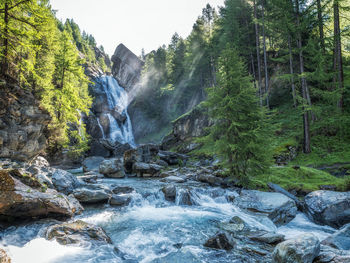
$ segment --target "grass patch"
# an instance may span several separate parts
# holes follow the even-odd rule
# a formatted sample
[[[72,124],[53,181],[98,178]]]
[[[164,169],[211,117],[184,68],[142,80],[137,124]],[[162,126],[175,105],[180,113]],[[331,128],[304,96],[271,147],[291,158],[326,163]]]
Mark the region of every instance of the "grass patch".
[[[349,189],[350,183],[350,176],[346,176],[342,178],[338,178],[326,172],[318,170],[313,168],[305,167],[301,166],[300,169],[294,169],[291,165],[286,167],[274,167],[270,168],[269,173],[257,176],[251,179],[251,187],[255,189],[268,190],[267,183],[271,182],[279,185],[284,188],[288,191],[294,191],[307,193],[312,191],[319,190],[322,185],[328,185],[335,186],[337,190],[341,191],[345,191]]]

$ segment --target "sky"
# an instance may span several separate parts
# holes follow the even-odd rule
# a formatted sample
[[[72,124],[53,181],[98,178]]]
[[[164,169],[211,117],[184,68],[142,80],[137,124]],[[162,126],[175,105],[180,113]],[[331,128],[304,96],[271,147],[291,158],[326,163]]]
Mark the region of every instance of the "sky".
[[[51,0],[52,9],[57,10],[57,17],[64,22],[68,18],[73,18],[81,29],[94,36],[98,44],[104,46],[106,52],[111,56],[118,44],[122,43],[137,55],[140,55],[143,47],[147,53],[165,44],[169,43],[172,35],[176,32],[184,38],[188,36],[191,31],[193,25],[207,3],[211,4],[214,7],[223,6],[224,0],[97,0]]]

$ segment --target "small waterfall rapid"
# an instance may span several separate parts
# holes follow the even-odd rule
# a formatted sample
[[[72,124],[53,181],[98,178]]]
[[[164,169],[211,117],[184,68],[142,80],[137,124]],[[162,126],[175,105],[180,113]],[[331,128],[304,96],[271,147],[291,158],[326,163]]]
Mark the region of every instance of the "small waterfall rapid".
[[[108,112],[102,113],[108,118],[109,124],[109,129],[107,133],[105,133],[99,119],[97,121],[102,133],[103,138],[109,139],[113,142],[118,142],[123,144],[127,143],[134,147],[135,143],[132,129],[132,125],[127,109],[129,102],[128,94],[119,84],[115,78],[111,76],[102,76],[97,80],[101,85],[106,96],[109,110]]]

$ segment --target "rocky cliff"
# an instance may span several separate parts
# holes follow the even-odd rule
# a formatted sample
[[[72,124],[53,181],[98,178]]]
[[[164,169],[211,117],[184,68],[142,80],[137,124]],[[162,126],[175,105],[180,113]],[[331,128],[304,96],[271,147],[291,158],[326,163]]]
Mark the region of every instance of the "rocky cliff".
[[[205,128],[209,127],[212,123],[203,107],[202,108],[200,104],[187,113],[181,116],[172,123],[172,131],[166,136],[164,138],[162,142],[162,149],[167,150],[171,149],[176,150],[180,152],[187,153],[195,149],[199,146],[195,141],[195,138],[205,135]]]
[[[112,69],[112,73],[114,77],[118,80],[119,84],[123,87],[128,91],[129,91],[139,82],[143,63],[139,58],[124,45],[120,44],[116,49],[114,54],[111,59],[113,63]]]
[[[46,142],[45,131],[50,119],[49,114],[40,107],[38,102],[35,98],[32,93],[15,85],[6,83],[6,82],[0,80],[0,158],[8,158],[20,160],[27,160],[41,153],[46,148]]]

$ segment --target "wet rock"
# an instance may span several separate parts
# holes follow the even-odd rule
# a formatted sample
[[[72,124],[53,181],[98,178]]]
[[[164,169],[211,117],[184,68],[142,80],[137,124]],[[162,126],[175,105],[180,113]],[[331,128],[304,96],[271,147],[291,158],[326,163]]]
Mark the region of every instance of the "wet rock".
[[[162,168],[161,166],[155,164],[151,164],[139,162],[135,162],[137,163],[134,163],[132,168],[133,172],[137,174],[138,177],[157,177]]]
[[[350,224],[346,224],[348,225],[345,225],[339,230],[333,234],[323,241],[322,240],[322,244],[330,246],[337,249],[344,250],[350,250]]]
[[[122,160],[118,159],[112,159],[101,162],[99,169],[99,172],[107,177],[112,178],[124,178],[125,176],[124,168],[123,165]]]
[[[11,263],[11,259],[10,258],[7,254],[6,251],[0,248],[0,263]]]
[[[332,248],[332,247],[321,245],[321,249],[319,255],[314,261],[314,263],[350,263],[350,251],[348,250],[340,250]]]
[[[320,251],[320,243],[317,237],[312,234],[304,234],[292,239],[290,239],[279,244],[275,248],[272,256],[273,260],[273,263],[312,263],[315,258],[319,255]]]
[[[131,197],[127,195],[113,195],[110,200],[110,205],[115,206],[125,206],[129,205],[129,204],[131,201]]]
[[[167,167],[170,165],[166,162],[160,159],[156,161],[156,164],[166,168]]]
[[[93,203],[106,203],[109,199],[111,195],[106,190],[102,189],[94,189],[82,188],[78,188],[80,189],[76,189],[73,193],[74,197],[82,203],[92,204]]]
[[[27,185],[23,182],[30,182],[24,180],[22,181],[11,175],[11,172],[7,170],[0,170],[0,218],[5,220],[13,218],[26,218],[30,219],[40,217],[70,217],[83,210],[79,203],[71,197],[68,197],[52,189],[46,189],[46,187],[42,185],[39,186],[35,183],[30,183]],[[25,177],[29,175],[22,175]]]
[[[166,162],[170,165],[184,164],[188,158],[188,156],[181,154],[179,154],[174,152],[164,151],[159,151],[158,153],[158,157],[162,160]]]
[[[262,233],[271,232],[273,233],[276,229],[274,224],[269,218],[265,216],[243,215],[237,216],[236,215],[229,222],[225,222],[219,223],[219,227],[224,230],[232,234],[233,236],[238,237],[256,236]]]
[[[204,173],[199,173],[196,178],[198,181],[207,183],[211,185],[217,186],[221,186],[219,185],[223,184],[223,179],[219,177],[216,177],[212,175]]]
[[[178,176],[169,176],[167,177],[166,177],[163,179],[160,180],[163,182],[178,183],[183,183],[187,180]],[[160,177],[162,177],[161,175]]]
[[[103,162],[105,159],[103,157],[99,156],[94,156],[84,159],[83,163],[83,168],[84,172],[87,172],[92,171],[97,172],[99,171],[99,167],[102,161]]]
[[[158,146],[154,144],[144,144],[146,145],[141,145],[137,148],[126,151],[125,150],[124,157],[124,163],[125,171],[128,173],[134,173],[133,168],[134,163],[147,163],[156,162],[157,160],[157,155],[159,151],[159,146]]]
[[[72,193],[76,188],[80,187],[83,183],[77,179],[77,177],[70,173],[64,170],[58,169],[54,169],[51,176],[51,180],[55,188],[60,192],[67,194],[67,195]]]
[[[176,187],[173,185],[168,185],[162,188],[162,193],[163,191],[166,200],[171,201],[175,201],[176,195]]]
[[[279,193],[263,192],[255,190],[243,190],[238,197],[235,198],[234,203],[236,205],[242,209],[245,209],[253,212],[257,212],[265,214],[278,226],[285,224],[291,221],[295,217],[297,212],[297,208],[295,202],[291,199],[284,195]]]
[[[134,191],[134,188],[127,186],[119,186],[115,187],[112,191],[114,194],[126,194],[130,193]]]
[[[63,245],[74,244],[83,245],[81,244],[87,243],[96,242],[104,244],[111,244],[112,242],[111,240],[102,228],[85,222],[80,220],[70,223],[65,223],[57,225],[50,226],[47,230],[46,235],[46,239],[50,240],[55,239],[59,243]]]
[[[307,211],[307,215],[315,222],[319,224],[332,226],[333,227],[338,228],[350,222],[350,192],[338,192],[330,191],[320,190],[308,194],[305,198],[305,202]]]
[[[222,233],[219,233],[213,237],[208,239],[204,244],[205,247],[217,249],[231,250],[234,246],[234,245],[232,241],[230,243],[230,241],[226,234]]]
[[[262,242],[269,244],[276,244],[284,241],[284,235],[279,234],[274,232],[268,232],[262,231],[259,233],[257,233],[253,235],[251,235],[248,237],[252,240]]]
[[[179,189],[181,190],[177,191],[176,203],[179,205],[193,206],[193,202],[192,200],[190,191],[187,189]]]
[[[93,184],[97,183],[97,181],[99,178],[103,178],[103,175],[95,172],[87,172],[86,174],[85,172],[83,176],[78,176],[77,178],[82,181],[86,183]]]

